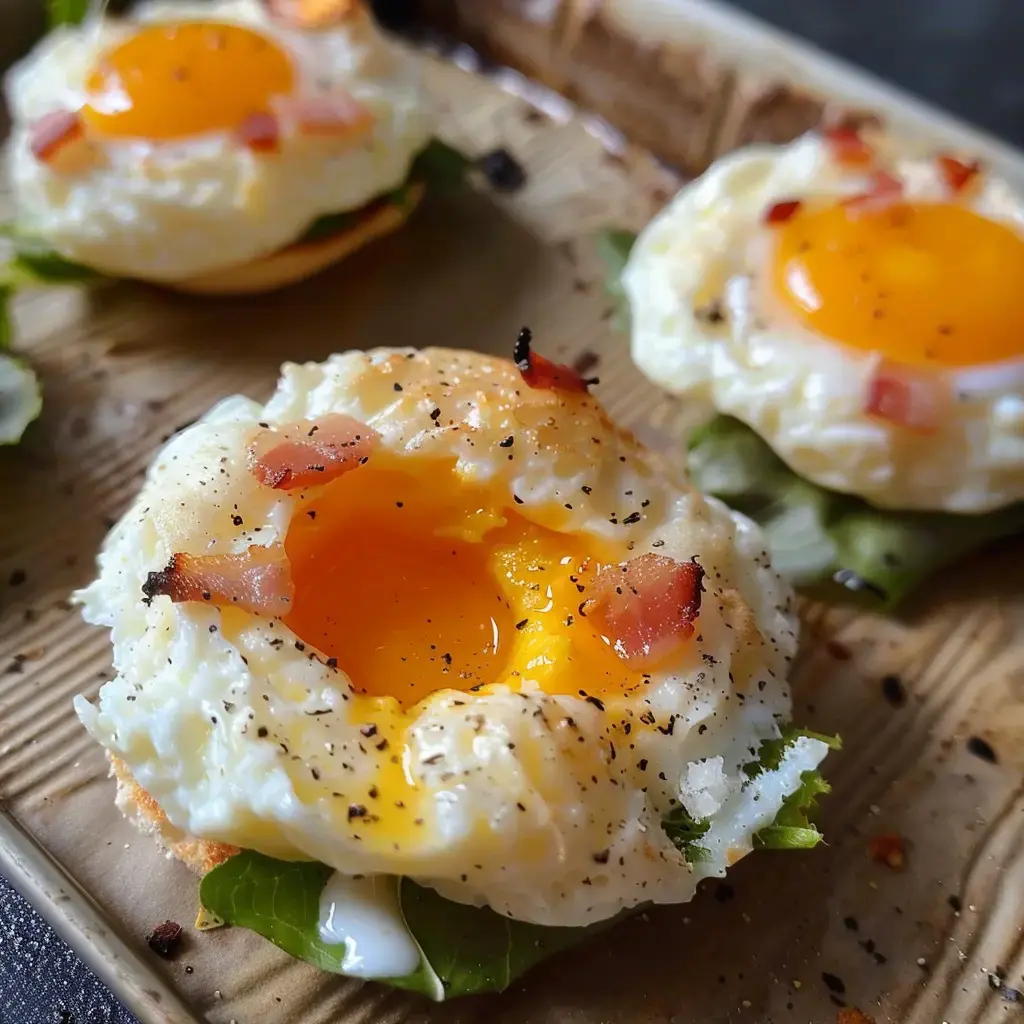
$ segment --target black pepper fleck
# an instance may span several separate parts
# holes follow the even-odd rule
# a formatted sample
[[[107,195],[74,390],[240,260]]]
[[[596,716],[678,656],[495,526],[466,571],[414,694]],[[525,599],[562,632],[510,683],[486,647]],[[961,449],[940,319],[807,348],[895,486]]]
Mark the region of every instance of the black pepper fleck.
[[[480,157],[478,165],[492,187],[498,192],[511,193],[519,190],[525,186],[527,179],[526,171],[505,147],[499,147]]]
[[[906,702],[906,692],[901,679],[897,675],[889,674],[882,678],[881,683],[883,695],[887,702],[895,707],[902,707]]]
[[[967,742],[967,748],[970,753],[989,763],[998,764],[998,758],[996,753],[992,746],[985,740],[977,736],[971,736]]]

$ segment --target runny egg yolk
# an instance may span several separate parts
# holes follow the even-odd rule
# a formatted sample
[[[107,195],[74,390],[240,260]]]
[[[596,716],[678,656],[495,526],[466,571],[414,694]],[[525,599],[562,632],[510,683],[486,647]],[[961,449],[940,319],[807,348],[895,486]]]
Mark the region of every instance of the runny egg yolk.
[[[902,364],[953,367],[980,365],[1024,356],[1024,237],[1014,229],[954,203],[900,203],[881,210],[859,212],[844,205],[805,206],[778,228],[771,272],[773,288],[809,329],[852,348],[879,352]]]
[[[273,98],[291,93],[296,76],[288,55],[264,35],[239,25],[199,21],[146,26],[103,55],[86,82],[88,101],[81,113],[85,121],[96,132],[109,136],[168,140],[237,128],[248,116],[268,111]]]
[[[590,576],[585,566],[600,556],[583,538],[540,527],[479,489],[458,481],[448,466],[415,473],[369,465],[337,479],[295,514],[285,542],[296,592],[286,623],[300,638],[336,660],[358,692],[374,697],[393,697],[405,708],[440,690],[470,690],[498,682],[516,689],[532,685],[550,693],[587,693],[599,698],[620,695],[644,682],[589,625],[584,606]]]

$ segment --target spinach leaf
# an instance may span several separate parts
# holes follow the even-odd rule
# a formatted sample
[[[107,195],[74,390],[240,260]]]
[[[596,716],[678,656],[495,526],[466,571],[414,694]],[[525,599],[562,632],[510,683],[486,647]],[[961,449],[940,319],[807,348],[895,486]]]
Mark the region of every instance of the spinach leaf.
[[[20,439],[26,427],[39,415],[42,405],[41,391],[35,374],[25,363],[0,352],[0,445],[14,444]]]
[[[316,218],[296,241],[295,245],[313,243],[336,235],[348,230],[358,223],[362,211],[375,203],[386,202],[405,208],[411,201],[411,184],[425,184],[429,188],[444,190],[462,182],[473,163],[465,155],[437,139],[432,139],[413,161],[406,182],[390,192],[383,194],[359,209],[326,215]]]
[[[444,899],[433,890],[403,879],[399,891],[406,922],[422,951],[425,960],[442,984],[445,998],[491,991],[503,991],[513,981],[537,963],[607,928],[610,921],[583,928],[545,927],[511,920],[489,909],[472,907]]]
[[[429,187],[441,190],[460,185],[475,164],[471,159],[453,147],[435,138],[430,141],[414,159],[408,180],[425,184]]]
[[[834,599],[840,585],[847,596],[892,609],[928,577],[967,554],[1001,538],[1024,530],[1024,502],[981,515],[901,512],[877,508],[860,499],[832,492],[795,475],[755,431],[732,417],[718,416],[690,437],[689,468],[694,485],[753,518],[765,529],[776,567],[799,587],[821,588]]]
[[[294,244],[310,244],[333,236],[348,230],[359,221],[358,212],[342,212],[344,213],[329,214],[317,218],[313,221],[302,235],[297,238]]]
[[[711,824],[707,821],[697,821],[681,805],[672,809],[662,821],[662,828],[676,847],[683,853],[685,860],[689,863],[696,863],[708,860],[710,856],[709,850],[699,844],[699,840],[709,831]]]
[[[7,261],[0,268],[0,285],[5,300],[19,287],[37,285],[77,284],[99,281],[103,277],[95,271],[81,264],[68,260],[46,243],[12,222],[0,226],[0,236],[10,241],[12,251]]]
[[[785,800],[773,824],[762,829],[754,835],[753,842],[754,848],[787,850],[812,848],[822,841],[822,836],[811,820],[817,808],[817,796],[829,794],[831,787],[816,769],[802,773],[800,787]]]
[[[77,25],[84,21],[88,14],[90,7],[90,0],[47,0],[48,24],[50,29],[63,25]]]
[[[613,322],[615,329],[628,330],[629,316],[628,300],[621,284],[621,277],[637,237],[636,233],[618,229],[605,229],[596,236],[598,251],[606,267],[605,291],[613,301],[616,312]]]
[[[513,921],[487,909],[454,903],[406,878],[399,881],[399,900],[407,928],[421,949],[422,960],[418,971],[403,977],[378,979],[389,985],[414,991],[436,1000],[481,992],[500,991],[535,964],[609,926],[610,921],[585,928],[550,928]],[[346,947],[322,942],[318,932],[320,895],[332,871],[320,863],[281,861],[247,850],[209,872],[201,881],[200,897],[203,908],[223,921],[256,931],[292,955],[333,973],[340,973]]]

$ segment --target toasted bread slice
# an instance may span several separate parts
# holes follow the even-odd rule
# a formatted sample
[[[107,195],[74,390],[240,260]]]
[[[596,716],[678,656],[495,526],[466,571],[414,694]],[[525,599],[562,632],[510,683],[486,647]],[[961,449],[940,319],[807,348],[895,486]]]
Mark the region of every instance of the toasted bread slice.
[[[195,838],[172,825],[164,812],[150,794],[139,785],[124,762],[111,755],[111,773],[117,781],[116,804],[121,813],[141,832],[152,837],[172,856],[186,864],[193,871],[204,874],[241,851],[237,847]]]
[[[296,243],[269,255],[249,262],[169,284],[175,291],[216,296],[251,294],[273,291],[308,278],[373,241],[399,228],[419,203],[425,191],[422,184],[413,184],[406,191],[406,200],[400,205],[390,200],[381,200],[366,207],[354,225],[334,235],[310,243]]]

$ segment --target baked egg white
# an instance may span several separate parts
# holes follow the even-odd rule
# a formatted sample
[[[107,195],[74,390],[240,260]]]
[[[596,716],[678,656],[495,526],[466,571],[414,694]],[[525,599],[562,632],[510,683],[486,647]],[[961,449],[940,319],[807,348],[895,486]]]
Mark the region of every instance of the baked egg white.
[[[111,628],[116,673],[93,703],[79,697],[75,708],[91,734],[126,767],[182,833],[283,858],[317,859],[344,875],[407,875],[460,902],[484,904],[520,920],[553,925],[586,925],[642,903],[688,901],[702,877],[725,874],[828,750],[824,742],[805,736],[788,745],[778,767],[750,777],[762,741],[777,738],[792,709],[785,675],[797,643],[793,593],[772,569],[759,530],[748,520],[696,491],[612,422],[575,372],[528,354],[518,364],[469,352],[382,349],[334,356],[324,364],[288,365],[269,404],[231,397],[169,442],[152,465],[141,493],[103,545],[97,581],[78,595],[88,621]],[[700,861],[689,864],[661,824],[678,807],[706,825]]]
[[[57,28],[7,74],[5,85],[12,124],[8,170],[20,225],[70,259],[112,275],[173,282],[263,257],[293,243],[320,216],[354,210],[401,185],[432,130],[432,113],[422,91],[416,58],[380,34],[359,0],[339,0],[318,6],[333,13],[322,25],[300,15],[316,3],[268,4],[255,0],[140,3],[127,19],[93,16],[80,25]]]
[[[800,475],[829,489],[861,496],[876,506],[979,514],[1024,499],[1024,202],[1004,181],[952,155],[909,156],[897,139],[839,126],[780,147],[755,146],[727,156],[682,190],[639,236],[622,279],[631,306],[633,358],[651,379],[676,394],[698,399],[749,424]]]

